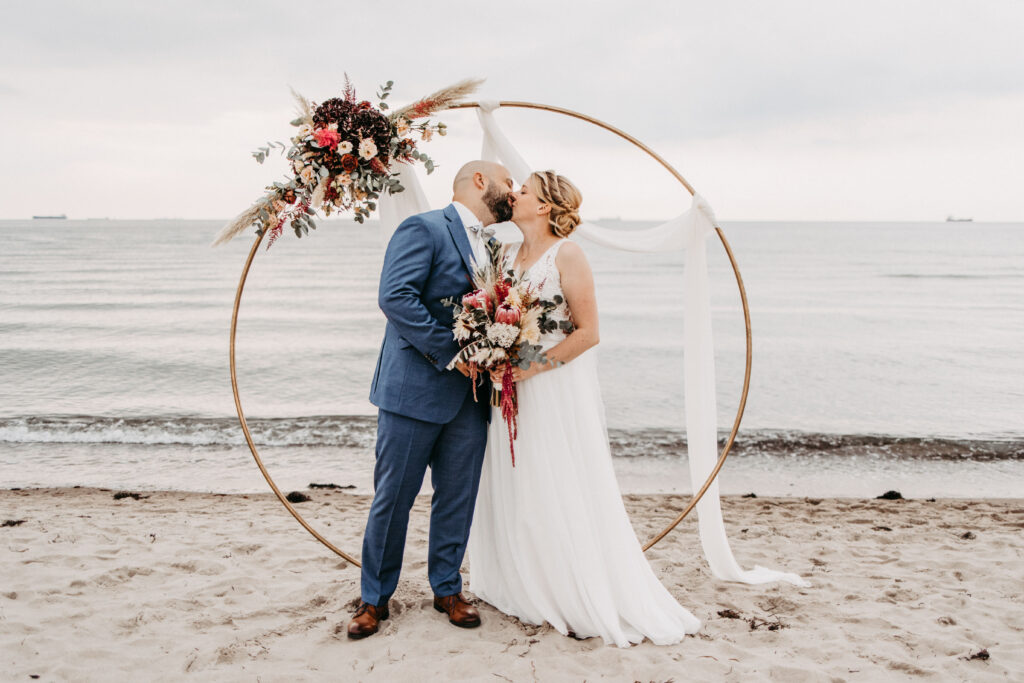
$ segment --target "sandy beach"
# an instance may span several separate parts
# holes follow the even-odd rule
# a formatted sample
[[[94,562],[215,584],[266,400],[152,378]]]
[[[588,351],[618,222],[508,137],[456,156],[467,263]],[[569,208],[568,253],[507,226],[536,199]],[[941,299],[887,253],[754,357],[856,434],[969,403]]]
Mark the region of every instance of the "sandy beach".
[[[402,583],[392,602],[392,616],[377,635],[363,641],[348,641],[343,630],[358,593],[358,570],[337,558],[301,529],[272,496],[150,492],[114,500],[115,491],[100,489],[0,490],[0,664],[6,680],[354,680],[621,681],[710,680],[1003,680],[1024,678],[1024,500],[877,500],[726,497],[723,501],[726,524],[737,560],[801,573],[813,583],[809,589],[789,585],[749,586],[719,581],[709,575],[690,519],[647,554],[670,591],[704,623],[700,633],[671,648],[642,643],[627,650],[564,637],[550,628],[525,625],[481,603],[482,628],[458,630],[432,609],[425,572],[429,501],[421,496],[413,511]],[[318,488],[298,509],[336,544],[357,555],[369,497]],[[639,536],[646,539],[686,502],[680,496],[632,495],[626,502]]]

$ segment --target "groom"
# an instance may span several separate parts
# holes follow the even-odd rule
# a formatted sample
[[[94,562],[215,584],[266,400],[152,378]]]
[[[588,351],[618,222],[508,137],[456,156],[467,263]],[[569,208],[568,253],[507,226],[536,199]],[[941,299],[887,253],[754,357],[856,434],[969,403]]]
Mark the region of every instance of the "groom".
[[[389,617],[388,602],[397,586],[403,558],[409,513],[429,465],[433,489],[429,537],[428,572],[436,610],[448,613],[450,623],[467,628],[480,625],[479,613],[463,599],[461,568],[470,529],[485,448],[489,402],[475,402],[466,366],[460,364],[455,371],[445,369],[460,349],[453,339],[451,310],[441,300],[461,296],[473,289],[470,277],[474,263],[484,264],[489,257],[486,226],[511,219],[512,177],[501,164],[474,160],[461,168],[453,183],[453,202],[445,208],[413,216],[400,223],[386,250],[379,288],[379,305],[388,320],[369,400],[379,408],[374,478],[375,494],[368,517],[362,548],[361,603],[348,625],[349,638],[362,638],[377,632],[380,621]]]

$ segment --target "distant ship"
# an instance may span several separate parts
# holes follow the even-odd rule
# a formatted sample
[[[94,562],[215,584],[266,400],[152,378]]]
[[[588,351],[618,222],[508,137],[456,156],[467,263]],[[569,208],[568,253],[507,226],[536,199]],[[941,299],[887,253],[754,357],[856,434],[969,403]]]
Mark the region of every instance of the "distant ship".
[[[45,219],[54,220],[66,220],[67,218],[66,214],[62,214],[58,215],[36,215],[32,216],[32,220],[47,220]]]
[[[945,222],[972,222],[974,218],[968,217],[956,217],[952,215],[948,215]]]

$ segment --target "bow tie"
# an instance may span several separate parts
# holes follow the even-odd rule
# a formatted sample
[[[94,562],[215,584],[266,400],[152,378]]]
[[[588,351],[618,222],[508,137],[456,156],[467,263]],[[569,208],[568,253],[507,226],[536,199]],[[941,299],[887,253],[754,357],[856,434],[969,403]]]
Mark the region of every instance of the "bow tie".
[[[495,228],[489,226],[475,225],[468,226],[469,231],[479,236],[486,241],[495,235]]]

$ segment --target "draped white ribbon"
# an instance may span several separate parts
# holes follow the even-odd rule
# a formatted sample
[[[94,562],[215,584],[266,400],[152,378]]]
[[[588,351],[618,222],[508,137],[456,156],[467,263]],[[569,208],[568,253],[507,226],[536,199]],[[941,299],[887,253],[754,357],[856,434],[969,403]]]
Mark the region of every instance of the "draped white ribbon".
[[[430,208],[414,167],[410,164],[398,163],[390,169],[396,172],[397,178],[405,190],[396,194],[382,194],[378,201],[378,210],[381,227],[381,234],[382,246],[386,248],[395,229],[407,217],[428,211]]]
[[[641,252],[686,251],[684,266],[684,389],[689,469],[694,491],[707,479],[717,462],[717,405],[706,241],[715,231],[716,220],[709,204],[699,195],[695,195],[689,209],[681,215],[662,224],[643,230],[618,231],[585,221],[577,229],[576,234],[600,245],[619,250]],[[754,570],[744,571],[734,558],[726,534],[721,510],[719,486],[716,478],[697,505],[699,533],[705,556],[713,575],[721,579],[753,584],[782,581],[805,587],[810,584],[796,574],[755,566]],[[482,159],[502,162],[518,183],[525,182],[532,170],[495,121],[493,113],[500,105],[495,101],[480,101],[477,114],[483,132]],[[413,168],[402,165],[400,173],[405,192],[392,196],[384,195],[379,203],[385,244],[400,221],[406,217],[429,209]]]

